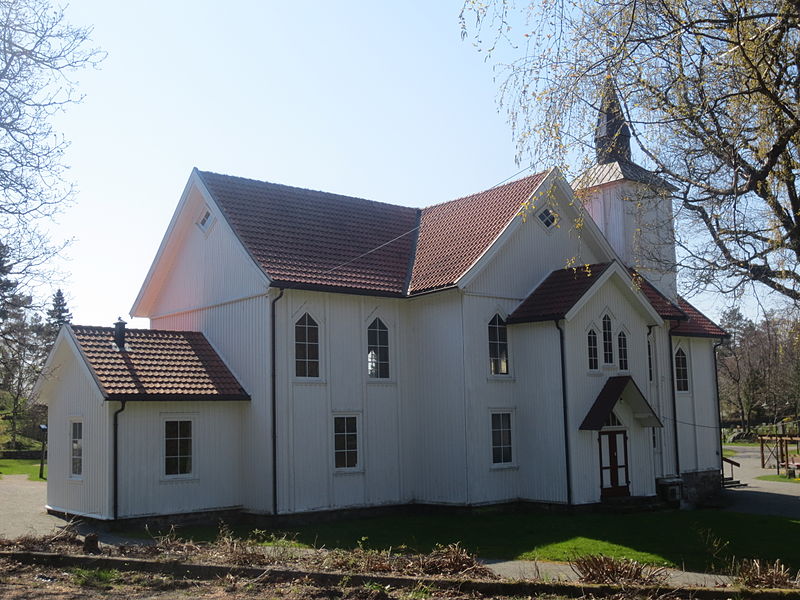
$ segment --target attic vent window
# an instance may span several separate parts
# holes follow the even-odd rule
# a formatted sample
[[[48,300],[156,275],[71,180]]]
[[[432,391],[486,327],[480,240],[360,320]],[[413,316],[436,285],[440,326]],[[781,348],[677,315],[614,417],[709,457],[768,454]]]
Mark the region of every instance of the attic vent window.
[[[543,225],[548,229],[555,225],[557,221],[557,214],[553,211],[548,208],[544,208],[543,210],[539,212],[537,216]]]
[[[203,210],[201,218],[197,222],[198,226],[202,231],[207,232],[209,231],[214,221],[214,218],[210,210],[207,207]]]

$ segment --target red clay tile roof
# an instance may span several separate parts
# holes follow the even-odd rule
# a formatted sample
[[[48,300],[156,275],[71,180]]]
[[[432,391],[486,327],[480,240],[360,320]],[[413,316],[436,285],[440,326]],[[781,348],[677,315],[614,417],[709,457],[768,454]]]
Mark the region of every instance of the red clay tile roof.
[[[729,334],[704,315],[683,298],[679,296],[678,300],[679,308],[687,315],[688,320],[679,323],[678,327],[671,330],[673,335],[692,337],[698,337],[727,338]]]
[[[90,366],[110,400],[250,400],[248,395],[203,335],[197,332],[132,329],[126,330],[126,351],[121,352],[115,347],[114,328],[72,325],[71,330]]]
[[[646,279],[633,268],[629,269],[635,285],[638,285],[640,290],[650,303],[662,319],[685,320],[689,317],[666,297]]]
[[[476,194],[421,210],[202,171],[197,172],[244,246],[277,286],[359,292],[381,295],[403,296],[450,286],[487,250],[547,174],[540,173]]]
[[[486,251],[512,219],[518,214],[522,205],[545,178],[546,171],[473,195],[423,209],[420,225],[419,237],[409,290],[410,295],[452,285]]]
[[[200,176],[243,245],[276,285],[299,288],[326,288],[358,290],[381,295],[404,295],[418,224],[419,210],[356,198],[207,172],[198,171]]]
[[[612,263],[602,263],[580,267],[557,270],[552,272],[510,315],[507,322],[512,323],[536,322],[563,318]]]

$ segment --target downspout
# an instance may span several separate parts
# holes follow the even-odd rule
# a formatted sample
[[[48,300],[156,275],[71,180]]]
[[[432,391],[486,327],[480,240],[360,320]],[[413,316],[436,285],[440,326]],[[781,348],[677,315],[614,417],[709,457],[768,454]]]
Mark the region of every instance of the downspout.
[[[565,355],[564,332],[562,328],[559,324],[559,320],[555,319],[554,323],[559,332],[560,348],[561,370],[562,399],[563,415],[565,459],[567,502],[568,505],[572,505],[573,494],[571,476],[571,465],[569,435],[569,426],[568,415],[566,377],[565,366],[566,362]]]
[[[113,519],[115,522],[118,518],[118,496],[118,475],[119,467],[118,463],[119,459],[118,446],[118,415],[126,409],[126,400],[122,398],[120,408],[114,412],[113,417]]]
[[[278,463],[277,458],[277,420],[276,409],[277,405],[276,392],[276,302],[284,295],[284,289],[280,289],[278,294],[271,302],[271,410],[272,450],[272,492],[273,512],[274,516],[278,514],[278,488],[277,467]]]
[[[677,328],[679,324],[675,322],[675,325],[670,327],[668,334],[669,344],[669,356],[670,378],[671,391],[673,414],[673,426],[675,453],[676,476],[681,477],[679,452],[678,431],[678,426],[677,403],[675,387],[675,373],[672,334],[673,330]]]
[[[715,382],[715,392],[717,412],[719,445],[719,460],[720,472],[722,472],[723,466],[723,460],[722,462],[723,453],[721,431],[722,430],[721,423],[721,411],[718,381],[717,349],[724,342],[721,338],[713,347],[714,366]]]

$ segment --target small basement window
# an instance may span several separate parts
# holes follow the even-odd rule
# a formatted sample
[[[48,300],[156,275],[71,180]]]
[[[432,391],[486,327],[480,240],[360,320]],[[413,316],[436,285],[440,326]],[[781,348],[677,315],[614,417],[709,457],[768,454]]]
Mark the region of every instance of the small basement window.
[[[548,229],[555,225],[558,219],[557,214],[549,208],[545,208],[539,212],[537,216],[541,223]]]

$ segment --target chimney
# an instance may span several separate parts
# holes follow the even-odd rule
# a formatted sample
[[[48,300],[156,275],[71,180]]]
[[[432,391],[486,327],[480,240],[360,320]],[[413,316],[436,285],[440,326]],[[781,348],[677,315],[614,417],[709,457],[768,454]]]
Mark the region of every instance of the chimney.
[[[114,325],[114,339],[118,349],[121,351],[125,351],[125,338],[126,328],[125,330],[126,322],[120,317],[118,317],[118,321]]]

